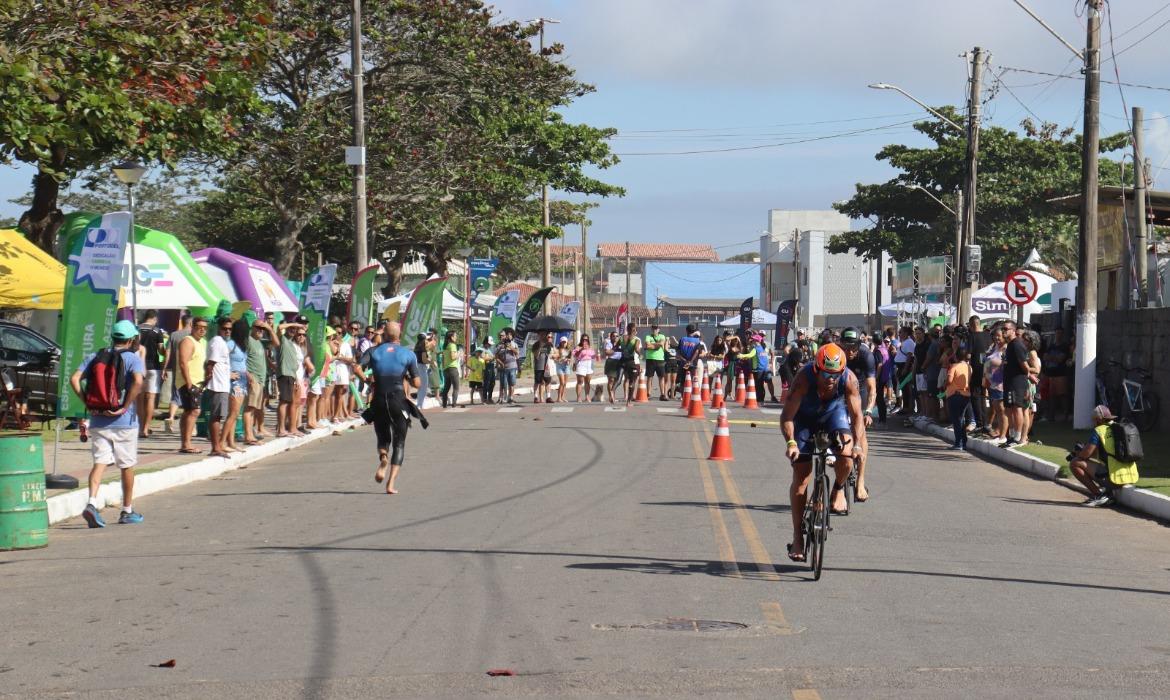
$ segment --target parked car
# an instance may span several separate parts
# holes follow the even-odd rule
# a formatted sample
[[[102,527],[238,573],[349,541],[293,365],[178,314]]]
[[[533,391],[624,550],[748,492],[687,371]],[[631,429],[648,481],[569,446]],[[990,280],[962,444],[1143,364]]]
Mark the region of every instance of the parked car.
[[[61,349],[53,340],[27,327],[8,320],[0,320],[0,370],[9,377],[17,388],[24,389],[24,398],[34,418],[53,413],[57,400],[58,371]]]

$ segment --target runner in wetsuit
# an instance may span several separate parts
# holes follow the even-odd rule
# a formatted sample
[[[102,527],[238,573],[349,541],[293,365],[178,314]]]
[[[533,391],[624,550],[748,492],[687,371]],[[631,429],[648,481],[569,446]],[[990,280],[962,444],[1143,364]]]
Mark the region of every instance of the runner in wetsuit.
[[[862,342],[862,335],[854,328],[850,327],[841,332],[841,342],[846,354],[848,368],[855,376],[859,384],[860,398],[864,424],[867,429],[872,425],[875,412],[875,404],[878,399],[876,362],[873,353]],[[867,435],[864,431],[859,438],[860,453],[858,460],[857,490],[855,498],[856,502],[866,502],[869,496],[865,483],[868,449]]]
[[[361,374],[363,381],[374,381],[374,387],[370,409],[367,415],[373,419],[380,462],[374,478],[379,483],[386,479],[386,494],[397,494],[394,485],[403,461],[406,436],[409,426],[408,414],[410,401],[405,383],[418,390],[421,383],[419,376],[421,369],[413,351],[400,345],[401,325],[392,321],[383,331],[383,343],[369,350],[361,359]]]
[[[788,545],[788,555],[795,562],[805,561],[804,543],[801,530],[806,500],[805,495],[811,473],[811,459],[814,435],[821,430],[833,434],[833,451],[836,456],[834,468],[836,478],[832,492],[831,514],[848,515],[847,504],[842,490],[852,466],[852,457],[859,454],[859,444],[864,432],[857,378],[847,369],[845,352],[832,343],[819,347],[815,360],[804,367],[797,373],[781,417],[781,432],[786,441],[786,454],[792,464],[793,474],[790,490],[790,498],[793,527],[793,542]]]

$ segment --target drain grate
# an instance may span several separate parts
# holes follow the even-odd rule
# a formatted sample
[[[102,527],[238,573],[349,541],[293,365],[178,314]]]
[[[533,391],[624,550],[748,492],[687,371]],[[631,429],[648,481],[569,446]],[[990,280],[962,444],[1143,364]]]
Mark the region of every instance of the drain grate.
[[[665,620],[654,622],[643,625],[634,625],[633,628],[653,630],[699,632],[707,632],[730,631],[746,629],[749,625],[728,621],[692,619],[686,618],[669,618]]]

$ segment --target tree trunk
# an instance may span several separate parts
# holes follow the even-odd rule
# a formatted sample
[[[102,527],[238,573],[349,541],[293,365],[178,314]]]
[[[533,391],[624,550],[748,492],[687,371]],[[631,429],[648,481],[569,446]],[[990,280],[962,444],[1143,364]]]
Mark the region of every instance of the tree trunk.
[[[60,187],[58,180],[41,168],[33,179],[33,198],[30,208],[22,214],[18,225],[37,246],[52,256],[57,257],[55,247],[56,236],[62,225],[64,217],[58,206],[58,198]],[[60,145],[52,148],[51,166],[58,170],[63,168],[67,152]]]
[[[299,243],[299,236],[306,224],[306,220],[281,204],[277,204],[279,227],[273,258],[273,265],[281,275],[287,279],[291,273],[294,265],[298,259],[297,253],[303,249]]]
[[[424,253],[424,263],[428,277],[433,275],[446,276],[448,268],[448,260],[447,251],[434,246],[429,246]]]
[[[382,254],[382,264],[387,273],[387,284],[382,290],[384,298],[391,298],[400,294],[403,275],[403,270],[410,248],[406,246],[398,246],[390,245]]]

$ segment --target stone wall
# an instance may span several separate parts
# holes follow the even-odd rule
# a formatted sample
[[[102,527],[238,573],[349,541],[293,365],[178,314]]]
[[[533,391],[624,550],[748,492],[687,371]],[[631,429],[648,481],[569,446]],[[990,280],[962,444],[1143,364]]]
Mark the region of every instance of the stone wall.
[[[1154,384],[1162,401],[1159,428],[1163,430],[1170,429],[1170,378],[1170,362],[1167,353],[1170,349],[1170,308],[1152,308],[1128,311],[1106,310],[1098,312],[1097,343],[1097,358],[1099,363],[1115,360],[1126,366],[1140,367],[1152,372]],[[1058,328],[1059,314],[1052,313],[1032,316],[1033,325],[1043,333]],[[1075,316],[1070,312],[1065,315],[1064,327],[1070,338],[1075,328]]]

